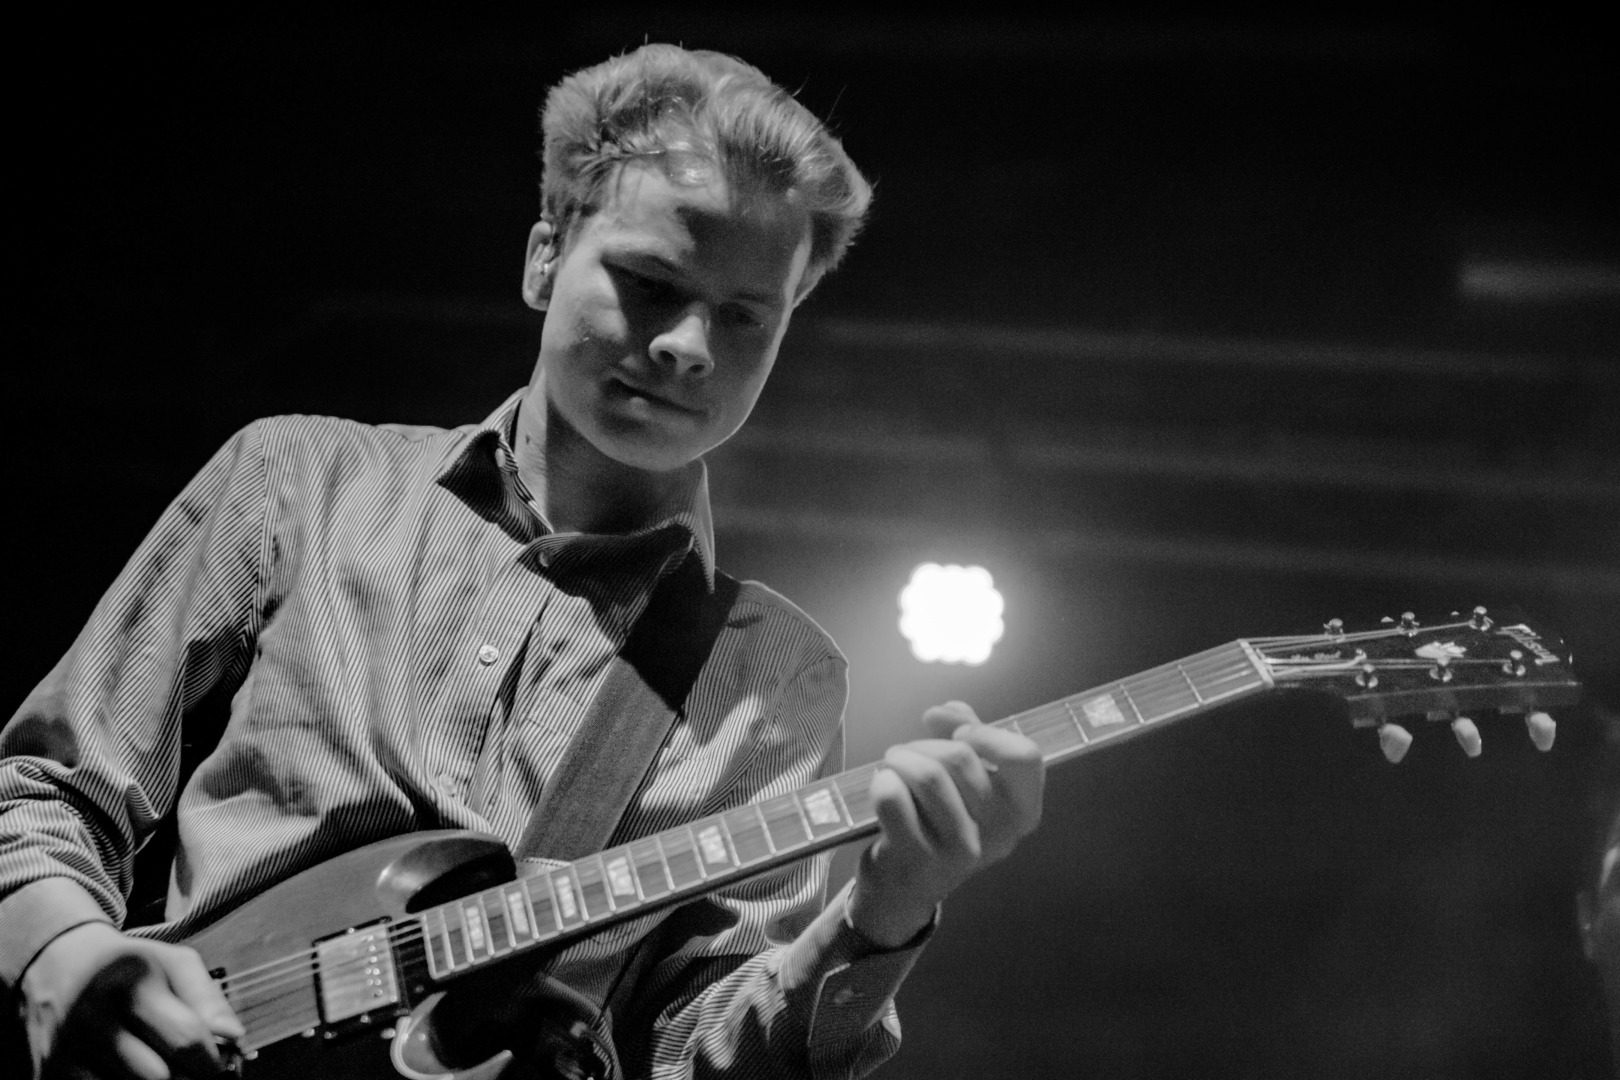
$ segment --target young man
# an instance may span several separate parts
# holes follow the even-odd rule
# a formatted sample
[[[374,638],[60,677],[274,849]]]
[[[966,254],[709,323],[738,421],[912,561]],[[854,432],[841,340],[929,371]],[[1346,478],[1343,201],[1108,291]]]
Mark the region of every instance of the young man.
[[[66,655],[0,734],[0,978],[17,995],[34,1061],[104,1076],[209,1075],[242,1026],[195,954],[173,943],[275,882],[376,839],[431,828],[476,829],[516,844],[623,644],[659,582],[694,560],[708,589],[715,575],[703,455],[740,428],[765,383],[795,307],[842,255],[865,213],[870,189],[826,128],[755,70],[724,56],[651,46],[565,79],[546,102],[544,219],[531,233],[522,296],[547,315],[534,380],[481,424],[447,431],[285,416],[252,424],[221,450],[165,513]],[[871,786],[882,831],[848,887],[823,906],[825,860],[806,860],[578,945],[553,970],[588,1000],[617,1003],[596,1025],[631,1076],[850,1076],[870,1070],[898,1046],[892,998],[949,891],[1036,826],[1043,772],[1035,745],[951,704],[925,717],[935,737],[890,749]],[[745,582],[667,741],[624,813],[618,836],[632,837],[789,790],[841,769],[845,663],[823,631],[774,592]],[[162,922],[122,933],[135,849],[177,807],[179,841]],[[182,740],[215,745],[177,791]],[[639,952],[629,992],[615,984]],[[209,704],[229,702],[209,731]]]

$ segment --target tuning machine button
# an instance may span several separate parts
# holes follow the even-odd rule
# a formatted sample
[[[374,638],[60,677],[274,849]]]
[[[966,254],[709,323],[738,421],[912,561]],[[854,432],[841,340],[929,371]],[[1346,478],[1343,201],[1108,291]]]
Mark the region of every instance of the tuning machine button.
[[[1482,749],[1482,742],[1480,733],[1476,724],[1470,718],[1460,716],[1452,720],[1450,727],[1454,735],[1467,756],[1471,758],[1478,757]]]
[[[1391,723],[1385,723],[1379,727],[1377,732],[1382,753],[1391,764],[1398,764],[1404,757],[1413,742],[1412,734],[1401,726]]]
[[[1413,612],[1410,611],[1402,613],[1399,624],[1399,629],[1409,636],[1415,635],[1419,627],[1418,623]]]
[[[1525,718],[1529,735],[1533,743],[1539,751],[1545,752],[1550,750],[1554,744],[1556,733],[1556,724],[1552,717],[1543,712],[1532,711],[1527,714]]]

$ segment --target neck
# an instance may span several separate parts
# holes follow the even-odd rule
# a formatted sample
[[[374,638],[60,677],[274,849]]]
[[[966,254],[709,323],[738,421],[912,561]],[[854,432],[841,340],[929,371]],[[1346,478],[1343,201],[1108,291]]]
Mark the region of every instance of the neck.
[[[623,533],[649,526],[667,516],[691,488],[696,465],[663,474],[630,467],[605,455],[575,430],[550,404],[538,379],[520,404],[513,447],[520,476],[550,526],[558,532]]]

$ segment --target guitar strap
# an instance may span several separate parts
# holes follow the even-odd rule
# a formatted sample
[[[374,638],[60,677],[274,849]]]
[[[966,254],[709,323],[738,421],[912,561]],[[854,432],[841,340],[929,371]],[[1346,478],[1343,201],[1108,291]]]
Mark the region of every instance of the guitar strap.
[[[604,683],[549,781],[513,854],[519,859],[574,860],[607,848],[627,807],[646,776],[684,708],[685,701],[725,622],[740,590],[740,583],[717,570],[713,593],[709,591],[700,559],[695,550],[658,584],[622,648],[612,660]]]
[[[740,590],[740,582],[716,570],[713,592],[708,589],[699,555],[693,552],[657,585],[624,644],[610,662],[605,681],[549,781],[513,854],[519,860],[547,859],[572,861],[609,847],[624,814],[684,710],[685,701],[728,618]],[[549,1047],[550,1067],[557,1075],[619,1077],[617,1054],[598,1026],[598,1011],[612,1013],[622,1002],[650,955],[643,941],[627,955],[606,1001],[597,1006],[542,971],[528,989],[578,1017],[568,1039]]]

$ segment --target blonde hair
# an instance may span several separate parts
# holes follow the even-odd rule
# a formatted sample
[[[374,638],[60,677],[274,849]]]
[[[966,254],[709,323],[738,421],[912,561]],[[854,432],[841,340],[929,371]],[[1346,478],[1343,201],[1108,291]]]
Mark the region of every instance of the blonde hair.
[[[838,264],[861,227],[871,202],[871,189],[838,140],[817,117],[757,69],[733,57],[712,51],[693,51],[666,44],[651,44],[563,78],[548,94],[542,116],[544,172],[541,200],[561,242],[578,223],[601,208],[606,185],[624,161],[657,160],[673,182],[702,182],[716,167],[739,194],[782,196],[809,215],[811,247],[802,293]]]

